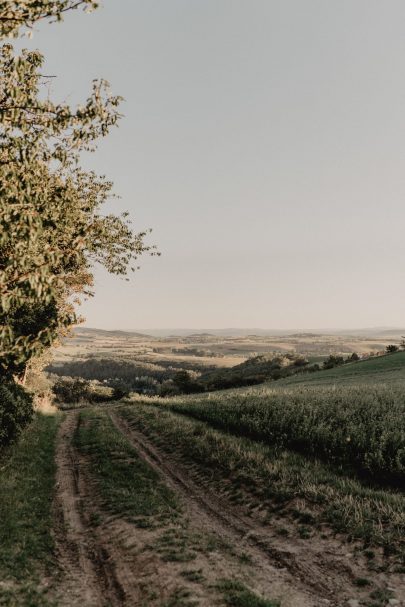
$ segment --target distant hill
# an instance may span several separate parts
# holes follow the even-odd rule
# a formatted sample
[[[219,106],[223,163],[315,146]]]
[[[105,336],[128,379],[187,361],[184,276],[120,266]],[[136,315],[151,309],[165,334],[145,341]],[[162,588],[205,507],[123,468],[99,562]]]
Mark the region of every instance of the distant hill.
[[[128,331],[106,331],[106,333],[121,335],[155,337],[189,337],[202,336],[207,338],[211,336],[220,337],[251,337],[255,336],[266,337],[272,337],[315,336],[319,336],[324,335],[381,338],[389,338],[398,339],[405,334],[405,328],[387,327],[376,327],[352,329],[338,329],[334,328],[314,329],[309,328],[299,329],[273,329],[251,328],[234,328],[233,327],[220,329],[172,328],[151,329]],[[104,330],[94,329],[88,329],[84,326],[82,329],[101,332]]]
[[[138,338],[153,339],[153,336],[143,333],[135,332],[131,331],[115,330],[107,330],[84,327],[76,327],[72,330],[75,337],[85,336],[100,337],[113,337],[120,338],[124,337],[131,338]]]

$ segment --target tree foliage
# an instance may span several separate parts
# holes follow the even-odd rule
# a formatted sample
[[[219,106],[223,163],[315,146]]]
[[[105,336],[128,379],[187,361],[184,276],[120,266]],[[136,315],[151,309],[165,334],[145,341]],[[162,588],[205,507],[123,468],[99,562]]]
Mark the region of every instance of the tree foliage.
[[[2,37],[8,36],[17,37],[22,28],[32,29],[36,22],[42,20],[61,21],[65,13],[71,10],[82,8],[89,12],[98,7],[98,2],[91,0],[0,0],[0,32]]]
[[[125,275],[142,253],[154,250],[144,243],[146,232],[134,232],[127,215],[102,214],[102,206],[111,196],[112,184],[104,178],[80,168],[80,152],[94,150],[97,140],[108,133],[120,117],[118,109],[121,98],[111,94],[108,83],[104,80],[94,81],[90,95],[83,104],[73,108],[64,103],[56,103],[43,93],[47,78],[42,73],[44,58],[38,51],[24,51],[18,56],[7,42],[0,50],[0,366],[5,375],[20,373],[29,359],[51,344],[62,329],[75,321],[74,304],[80,294],[91,294],[93,262],[99,262],[111,273]],[[67,0],[54,1],[38,0],[4,2],[0,1],[0,35],[17,35],[24,28],[31,28],[38,19],[61,20],[65,12],[77,8],[96,9],[97,3],[90,0],[77,1]]]
[[[0,382],[0,449],[12,442],[20,433],[23,428],[32,418],[33,413],[32,398],[22,387],[12,382]]]

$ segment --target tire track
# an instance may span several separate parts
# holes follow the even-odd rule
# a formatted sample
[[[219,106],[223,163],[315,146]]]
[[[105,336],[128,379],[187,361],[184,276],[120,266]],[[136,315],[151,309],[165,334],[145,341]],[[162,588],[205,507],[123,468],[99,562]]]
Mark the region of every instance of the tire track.
[[[111,412],[110,417],[114,425],[129,441],[146,463],[158,473],[172,490],[181,495],[192,525],[223,539],[233,546],[238,546],[251,556],[257,565],[257,570],[278,589],[276,595],[290,597],[283,601],[283,605],[320,607],[325,605],[336,606],[342,604],[333,601],[330,582],[322,572],[322,577],[304,563],[299,563],[300,554],[282,549],[263,536],[263,529],[253,520],[233,512],[226,501],[220,499],[205,487],[199,486],[179,464],[162,455],[152,442],[115,412]]]
[[[61,583],[57,590],[59,604],[68,606],[80,604],[84,607],[118,606],[123,604],[125,593],[116,575],[116,568],[106,547],[98,542],[84,515],[84,497],[82,489],[82,479],[78,455],[72,445],[72,439],[78,423],[78,414],[74,412],[67,414],[59,429],[55,459],[57,467],[56,478],[56,494],[54,503],[56,553],[62,576]]]

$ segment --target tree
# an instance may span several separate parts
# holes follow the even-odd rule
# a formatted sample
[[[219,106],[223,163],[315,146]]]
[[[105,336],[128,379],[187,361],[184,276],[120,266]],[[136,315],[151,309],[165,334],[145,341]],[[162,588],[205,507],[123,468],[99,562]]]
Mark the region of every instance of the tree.
[[[73,108],[65,104],[55,104],[41,93],[47,80],[42,74],[43,56],[37,51],[15,55],[11,44],[4,44],[0,51],[0,370],[7,377],[23,373],[28,361],[52,343],[64,328],[76,322],[75,306],[81,294],[92,295],[92,263],[99,262],[112,274],[125,275],[131,269],[139,256],[147,251],[154,253],[154,248],[145,244],[146,231],[134,232],[127,215],[102,215],[102,205],[111,197],[112,183],[80,168],[80,153],[84,150],[94,150],[97,139],[107,134],[120,118],[118,108],[121,98],[110,94],[108,82],[94,80],[91,94],[83,105]],[[61,20],[66,11],[81,7],[91,9],[98,5],[91,0],[0,1],[0,35],[18,35],[22,27],[31,28],[40,19]]]
[[[188,394],[189,393],[194,393],[204,391],[204,387],[197,382],[192,379],[190,373],[185,370],[180,370],[174,375],[173,380],[173,384],[177,387],[180,392]]]
[[[397,345],[391,344],[386,347],[386,351],[389,355],[389,353],[393,353],[398,352],[399,348]]]
[[[0,0],[0,31],[1,37],[17,37],[23,27],[30,30],[34,27],[35,23],[41,20],[61,21],[65,13],[69,11],[81,8],[89,12],[98,7],[98,2],[93,0]]]
[[[331,354],[323,363],[323,368],[326,369],[330,369],[344,364],[344,358],[341,356],[337,355],[333,355]]]

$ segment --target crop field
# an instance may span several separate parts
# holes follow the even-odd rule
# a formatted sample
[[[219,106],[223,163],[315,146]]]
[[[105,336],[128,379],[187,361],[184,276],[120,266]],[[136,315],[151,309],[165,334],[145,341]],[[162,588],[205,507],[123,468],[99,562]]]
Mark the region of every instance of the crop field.
[[[331,464],[352,469],[376,479],[401,483],[405,484],[405,398],[403,390],[376,386],[365,389],[360,387],[322,388],[264,390],[252,394],[222,395],[213,394],[201,400],[179,400],[168,405],[175,412],[186,414],[227,432],[260,441],[277,449],[288,449],[315,456]]]

